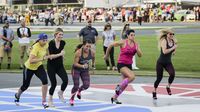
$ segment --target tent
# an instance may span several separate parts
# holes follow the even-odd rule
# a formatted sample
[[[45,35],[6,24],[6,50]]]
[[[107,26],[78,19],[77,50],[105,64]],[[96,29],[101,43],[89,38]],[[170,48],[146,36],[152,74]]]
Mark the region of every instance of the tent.
[[[121,7],[125,5],[129,5],[135,3],[133,2],[137,0],[85,0],[84,3],[84,7],[91,8],[108,8],[117,7]]]

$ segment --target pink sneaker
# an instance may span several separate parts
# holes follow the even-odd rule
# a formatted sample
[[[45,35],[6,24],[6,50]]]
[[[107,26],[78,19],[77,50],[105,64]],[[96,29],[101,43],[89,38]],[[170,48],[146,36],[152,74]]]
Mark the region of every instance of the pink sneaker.
[[[73,106],[74,106],[74,100],[70,99],[69,102],[70,105]]]

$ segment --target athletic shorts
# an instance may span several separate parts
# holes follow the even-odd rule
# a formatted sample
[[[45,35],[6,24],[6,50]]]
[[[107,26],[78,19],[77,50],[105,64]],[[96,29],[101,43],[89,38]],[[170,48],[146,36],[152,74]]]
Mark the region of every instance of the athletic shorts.
[[[124,67],[128,67],[131,71],[132,69],[132,64],[128,64],[118,63],[117,66],[118,72],[120,72],[120,69]]]

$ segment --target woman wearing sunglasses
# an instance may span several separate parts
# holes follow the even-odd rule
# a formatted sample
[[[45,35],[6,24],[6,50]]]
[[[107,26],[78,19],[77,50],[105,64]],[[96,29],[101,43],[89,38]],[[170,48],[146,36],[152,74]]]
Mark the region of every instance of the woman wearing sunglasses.
[[[110,51],[112,47],[120,47],[120,53],[119,55],[117,67],[119,72],[122,74],[122,82],[118,85],[117,85],[115,90],[115,94],[111,99],[111,103],[122,104],[117,99],[121,93],[125,90],[129,83],[131,83],[135,78],[135,74],[136,73],[132,72],[132,63],[133,63],[132,59],[135,54],[136,54],[140,57],[142,56],[142,52],[140,48],[138,43],[136,42],[135,37],[135,31],[131,29],[127,31],[127,39],[121,40],[117,42],[112,43],[108,48],[104,57],[105,60],[107,60],[109,56]]]
[[[154,83],[154,89],[152,93],[153,97],[153,99],[157,99],[157,90],[158,86],[161,81],[163,77],[163,71],[164,69],[169,73],[168,86],[167,84],[166,89],[169,95],[173,94],[171,92],[171,91],[170,87],[175,77],[175,71],[171,60],[172,54],[175,54],[175,51],[177,47],[177,42],[175,38],[174,37],[174,32],[170,29],[164,29],[160,31],[160,33],[158,43],[158,47],[159,47],[161,51],[160,56],[157,61],[156,68],[157,78],[155,82]]]

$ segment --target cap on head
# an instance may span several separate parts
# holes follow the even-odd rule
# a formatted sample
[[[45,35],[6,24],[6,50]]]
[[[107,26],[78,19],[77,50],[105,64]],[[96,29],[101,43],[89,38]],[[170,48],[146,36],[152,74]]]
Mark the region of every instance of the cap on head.
[[[38,40],[43,40],[48,39],[48,38],[47,34],[43,33],[42,33],[38,35]]]

